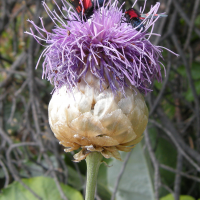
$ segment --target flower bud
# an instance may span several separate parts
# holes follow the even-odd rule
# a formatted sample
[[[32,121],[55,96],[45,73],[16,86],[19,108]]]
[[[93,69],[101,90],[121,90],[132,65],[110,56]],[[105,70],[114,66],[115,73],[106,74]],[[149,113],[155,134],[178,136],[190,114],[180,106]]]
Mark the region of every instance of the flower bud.
[[[82,150],[74,156],[75,160],[79,161],[85,158],[90,152],[95,151],[101,152],[102,155],[106,158],[114,157],[120,160],[120,155],[118,151],[130,151],[142,138],[142,134],[146,127],[148,120],[148,109],[142,96],[136,88],[132,89],[133,90],[126,88],[124,92],[119,91],[117,94],[113,94],[112,90],[104,84],[100,86],[100,82],[99,79],[95,78],[91,75],[89,75],[74,88],[72,92],[67,92],[66,86],[64,86],[54,93],[49,104],[49,120],[51,128],[55,135],[62,145],[66,147],[65,151],[68,152],[81,148]],[[102,91],[98,90],[102,87]]]

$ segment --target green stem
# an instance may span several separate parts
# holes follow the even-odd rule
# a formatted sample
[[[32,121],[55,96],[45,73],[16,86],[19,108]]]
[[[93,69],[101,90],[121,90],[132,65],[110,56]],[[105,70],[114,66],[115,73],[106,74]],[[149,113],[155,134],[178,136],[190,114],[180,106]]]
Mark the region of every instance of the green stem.
[[[87,178],[86,189],[86,193],[85,200],[94,200],[95,190],[96,186],[97,178],[99,167],[101,163],[102,159],[103,156],[98,152],[92,152],[86,157],[87,169]]]

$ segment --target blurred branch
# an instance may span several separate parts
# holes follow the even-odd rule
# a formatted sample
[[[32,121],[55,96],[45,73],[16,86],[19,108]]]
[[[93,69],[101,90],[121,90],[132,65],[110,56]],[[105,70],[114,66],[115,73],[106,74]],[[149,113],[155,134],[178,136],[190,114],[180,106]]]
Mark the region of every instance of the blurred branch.
[[[157,160],[151,145],[148,130],[147,132],[147,128],[144,132],[145,139],[145,143],[147,146],[149,155],[150,155],[151,160],[154,167],[154,180],[155,196],[155,200],[159,200],[159,188],[161,183],[160,182],[159,164]]]
[[[148,120],[152,123],[158,127],[166,133],[171,139],[178,150],[179,151],[180,151],[183,156],[188,160],[188,163],[189,161],[192,166],[196,168],[196,170],[200,172],[200,166],[195,163],[186,153],[182,148],[177,140],[176,136],[178,135],[174,135],[174,131],[173,134],[167,129],[165,127],[154,120]]]
[[[170,167],[163,164],[160,164],[160,167],[171,172],[178,174],[180,174],[180,175],[189,179],[191,179],[195,181],[200,182],[200,178],[193,176],[190,175],[181,171],[178,171]]]
[[[181,177],[180,172],[182,171],[183,157],[180,151],[178,151],[177,162],[177,166],[176,171],[178,171],[178,173],[176,173],[176,175],[174,183],[174,192],[175,200],[179,200],[180,198],[180,194],[181,190],[180,192],[181,182]]]
[[[28,55],[24,52],[22,52],[20,56],[18,56],[14,63],[10,66],[12,67],[10,67],[11,71],[14,71],[18,69],[16,68],[18,68],[25,63],[27,56]],[[12,72],[10,73],[9,73],[7,77],[4,81],[0,82],[0,88],[2,87],[6,87],[12,80],[12,76],[15,74]]]

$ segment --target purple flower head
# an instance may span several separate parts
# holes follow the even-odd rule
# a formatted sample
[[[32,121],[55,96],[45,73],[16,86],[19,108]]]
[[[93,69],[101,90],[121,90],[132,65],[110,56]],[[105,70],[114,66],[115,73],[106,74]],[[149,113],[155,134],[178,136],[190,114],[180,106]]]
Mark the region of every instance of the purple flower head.
[[[35,28],[38,32],[39,36],[35,35],[32,30],[29,34],[33,36],[38,42],[45,41],[47,45],[40,57],[44,56],[43,69],[43,77],[47,78],[55,87],[55,89],[60,89],[64,84],[69,91],[76,86],[79,81],[84,78],[87,72],[91,72],[96,77],[103,83],[109,84],[114,93],[119,90],[124,91],[125,87],[130,87],[134,86],[145,94],[152,90],[150,88],[154,79],[162,80],[160,63],[159,59],[162,58],[162,47],[153,45],[149,40],[150,36],[153,35],[152,30],[157,19],[149,18],[145,18],[142,22],[145,27],[145,31],[137,31],[130,23],[126,23],[122,9],[117,6],[117,0],[113,3],[110,1],[104,6],[95,10],[91,18],[85,21],[79,17],[72,7],[67,8],[65,0],[63,0],[63,10],[67,13],[66,15],[59,9],[62,15],[61,18],[55,11],[51,12],[45,2],[42,3],[49,16],[55,24],[55,28],[49,33],[43,25],[42,17],[41,19],[42,28],[35,25],[33,21],[28,20]],[[157,14],[160,3],[156,3],[147,14]],[[64,18],[70,19],[67,21],[62,19]]]

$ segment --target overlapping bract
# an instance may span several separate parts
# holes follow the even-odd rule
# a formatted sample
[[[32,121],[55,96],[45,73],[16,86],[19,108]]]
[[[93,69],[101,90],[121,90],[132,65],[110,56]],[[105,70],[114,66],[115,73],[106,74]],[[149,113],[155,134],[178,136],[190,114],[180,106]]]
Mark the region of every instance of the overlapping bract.
[[[142,138],[142,134],[146,127],[148,120],[148,110],[142,96],[137,89],[133,91],[129,89],[124,90],[126,97],[120,92],[118,92],[117,96],[114,96],[112,91],[104,85],[101,93],[99,90],[100,81],[90,75],[86,79],[87,82],[81,81],[76,88],[73,89],[73,95],[70,93],[66,93],[66,89],[64,85],[59,91],[59,93],[54,93],[49,105],[49,122],[52,130],[60,143],[66,147],[67,152],[82,148],[82,150],[74,156],[75,160],[79,161],[83,159],[92,151],[96,151],[101,152],[103,156],[107,158],[114,157],[120,160],[120,155],[117,150],[126,151],[130,151]]]

